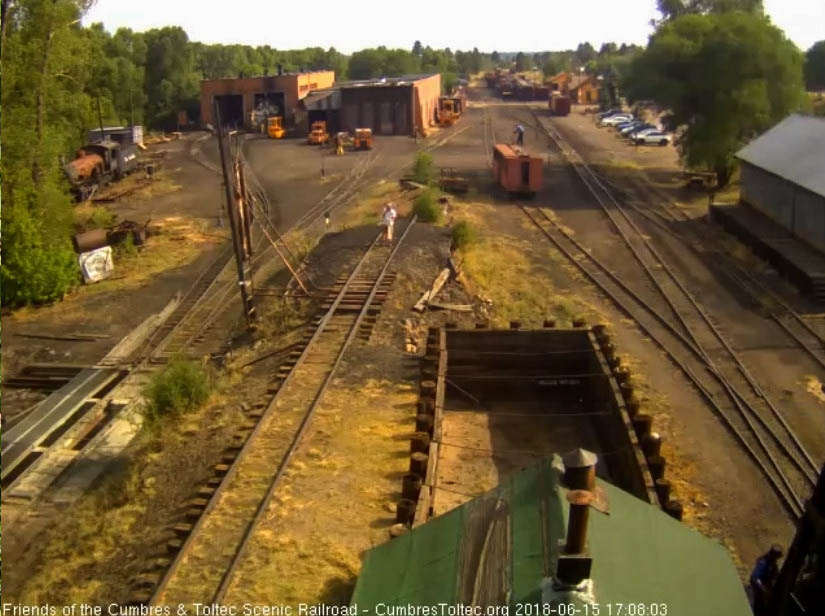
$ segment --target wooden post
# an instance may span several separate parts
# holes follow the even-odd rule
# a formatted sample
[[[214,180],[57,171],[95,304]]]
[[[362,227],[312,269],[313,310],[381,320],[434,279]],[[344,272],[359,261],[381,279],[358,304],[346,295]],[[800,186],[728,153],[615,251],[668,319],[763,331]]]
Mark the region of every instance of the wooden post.
[[[223,127],[220,114],[220,107],[216,98],[213,106],[215,118],[216,128],[227,202],[227,214],[229,219],[238,277],[238,281],[244,314],[249,329],[256,317],[255,310],[251,294],[251,287],[244,270],[244,259],[242,251],[242,244],[238,218],[238,210],[235,198],[234,182],[232,180],[227,149],[225,141],[226,136]]]

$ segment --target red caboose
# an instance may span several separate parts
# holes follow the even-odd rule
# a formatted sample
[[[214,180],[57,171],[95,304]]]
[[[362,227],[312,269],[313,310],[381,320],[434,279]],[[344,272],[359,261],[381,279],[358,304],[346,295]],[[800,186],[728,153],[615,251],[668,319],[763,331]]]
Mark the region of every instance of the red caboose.
[[[495,145],[493,160],[493,173],[496,180],[507,192],[518,194],[534,194],[542,188],[542,176],[543,160],[536,156],[532,156],[519,146],[503,144]]]

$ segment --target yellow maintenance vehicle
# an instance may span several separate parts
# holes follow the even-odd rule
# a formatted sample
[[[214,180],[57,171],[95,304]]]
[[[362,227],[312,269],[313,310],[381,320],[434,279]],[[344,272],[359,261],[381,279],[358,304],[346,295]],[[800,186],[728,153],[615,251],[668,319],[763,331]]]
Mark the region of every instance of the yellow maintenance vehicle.
[[[438,112],[437,116],[439,125],[445,127],[452,126],[457,120],[460,114],[460,108],[455,99],[447,97],[440,97],[438,103]]]
[[[267,133],[270,138],[280,139],[284,137],[285,133],[283,126],[283,116],[273,116],[268,118],[267,123]]]
[[[371,128],[356,128],[353,143],[354,149],[359,150],[361,149],[366,150],[371,150],[373,147],[373,136]]]
[[[327,143],[330,137],[326,129],[326,121],[317,121],[312,123],[310,133],[307,140],[307,144],[320,145]]]

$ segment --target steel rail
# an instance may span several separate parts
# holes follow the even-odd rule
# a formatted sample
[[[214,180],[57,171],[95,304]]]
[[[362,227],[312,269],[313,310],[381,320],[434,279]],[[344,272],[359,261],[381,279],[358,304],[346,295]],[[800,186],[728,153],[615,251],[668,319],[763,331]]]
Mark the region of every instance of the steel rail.
[[[758,396],[762,397],[780,422],[786,425],[776,409],[751,377],[721,334],[689,292],[643,235],[605,186],[593,175],[592,171],[576,152],[558,136],[554,135],[531,110],[543,131],[557,146],[573,165],[574,169],[588,188],[594,195],[630,248],[634,248],[625,232],[620,227],[612,214],[599,197],[593,185],[585,176],[580,167],[588,171],[591,180],[600,187],[621,213],[631,227],[642,239],[654,257],[668,274],[680,290],[689,300],[709,328],[738,365]],[[719,371],[709,360],[708,363],[730,396],[749,426],[796,503],[801,506],[801,502],[773,456],[748,417],[745,408],[755,417],[793,464],[811,482],[811,476],[770,426],[768,426],[760,415]],[[669,297],[654,278],[654,282],[675,314],[679,314]],[[701,348],[693,332],[682,319],[681,320],[691,336]],[[792,432],[786,429],[793,440],[797,440]],[[640,264],[645,265],[637,254]]]
[[[326,390],[336,374],[344,355],[358,334],[361,325],[368,312],[393,258],[405,239],[410,230],[416,222],[417,218],[413,216],[390,253],[377,276],[367,297],[358,315],[350,328],[349,332],[321,386],[306,413],[266,492],[257,509],[254,518],[245,530],[243,538],[231,562],[224,575],[212,602],[216,604],[221,604],[229,591],[242,561],[246,554],[251,540],[270,504],[293,457],[301,443],[303,437],[324,397]],[[328,315],[335,311],[349,285],[354,279],[370,252],[368,252],[352,272],[333,305]],[[370,248],[375,245],[380,238],[380,233]]]
[[[743,376],[758,398],[762,399],[768,407],[774,417],[781,425],[806,463],[807,468],[792,455],[771,428],[766,425],[761,415],[757,413],[734,387],[733,391],[742,403],[746,404],[765,429],[773,436],[777,443],[806,477],[811,484],[815,484],[819,468],[787,422],[783,414],[767,395],[710,318],[704,311],[692,295],[683,285],[670,267],[633,222],[623,208],[599,179],[598,175],[577,154],[582,164],[605,192],[635,231],[648,244],[651,251],[663,268],[677,284],[732,359]],[[807,352],[825,369],[825,362],[777,317],[772,315],[779,325]],[[643,210],[630,203],[631,208],[661,228],[667,228],[658,224]],[[743,289],[755,297],[745,284],[733,277]],[[555,136],[550,136],[555,140],[564,140],[554,128]],[[668,229],[668,232],[684,244],[683,239]],[[693,221],[676,207],[686,221]],[[741,271],[740,267],[731,261],[731,265]],[[789,306],[785,305],[786,310],[793,312]],[[543,123],[539,120],[541,127],[546,129]],[[691,249],[696,252],[695,246],[690,245]],[[549,136],[551,131],[545,130]],[[775,298],[781,303],[781,298]],[[574,149],[568,144],[569,149]]]
[[[617,293],[611,290],[570,251],[548,232],[526,207],[520,206],[527,216],[571,263],[577,268],[617,306],[621,311],[635,322],[640,329],[664,351],[675,365],[680,368],[701,393],[703,397],[734,435],[767,478],[787,509],[797,518],[802,514],[801,503],[797,503],[792,490],[789,495],[765,464],[762,458],[718,403],[714,395],[685,362],[678,358],[673,350],[647,325],[641,320],[628,303],[620,298]],[[617,286],[645,310],[657,316],[657,321],[664,320],[655,310],[633,293],[626,290],[627,287],[617,282]],[[579,253],[585,256],[612,278],[612,273],[606,269],[585,250],[579,249]],[[668,323],[665,328],[673,335],[674,330]],[[548,219],[553,225],[560,229],[556,222]],[[685,342],[679,335],[674,335],[678,339]]]
[[[156,587],[147,603],[151,605],[157,605],[177,572],[200,529],[237,472],[240,463],[248,453],[267,420],[272,414],[280,397],[330,322],[347,292],[350,285],[354,280],[374,247],[381,238],[379,233],[350,274],[333,301],[316,327],[314,332],[294,364],[281,383],[278,390],[270,400],[265,411],[257,421],[218,487],[210,496],[208,503],[200,515]],[[396,250],[412,225],[412,220],[397,244]],[[299,430],[301,435],[307,424],[306,417]],[[300,440],[297,436],[291,447],[296,447]],[[256,514],[256,519],[263,509],[260,505]],[[245,542],[249,533],[248,527],[243,538]],[[323,387],[332,379],[328,375]],[[279,475],[283,475],[283,469],[279,469]],[[312,410],[318,404],[313,404]],[[395,255],[395,249],[391,255]],[[386,265],[382,275],[386,270]]]

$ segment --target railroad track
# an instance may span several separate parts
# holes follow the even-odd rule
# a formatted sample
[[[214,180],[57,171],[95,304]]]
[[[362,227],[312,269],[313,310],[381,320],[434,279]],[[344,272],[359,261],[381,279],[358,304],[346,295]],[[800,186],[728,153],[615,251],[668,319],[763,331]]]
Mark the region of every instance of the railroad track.
[[[234,253],[228,245],[200,275],[187,292],[174,312],[164,324],[144,345],[134,352],[128,363],[135,365],[147,359],[154,363],[166,363],[170,358],[184,353],[194,344],[204,342],[215,319],[222,313],[234,296],[237,286],[237,276],[234,264]],[[309,210],[280,237],[296,230],[302,231],[320,220],[324,211],[336,209],[349,200],[362,186],[364,177],[378,156],[372,156],[357,164],[349,175]],[[272,247],[259,229],[254,238],[256,253],[252,262],[253,267],[259,266],[272,258]],[[260,184],[247,166],[247,177],[260,215],[269,211],[269,202]]]
[[[650,223],[688,247],[701,258],[717,273],[728,278],[736,285],[772,320],[825,371],[825,338],[800,315],[794,308],[721,249],[708,246],[707,235],[720,233],[707,221],[692,218],[666,195],[649,185],[647,180],[632,180],[632,189],[617,185],[601,176],[602,181],[625,195],[624,203]],[[687,229],[693,241],[688,241],[684,234],[677,234],[672,227],[677,224],[682,229]],[[653,208],[644,208],[635,202],[650,204]]]
[[[353,270],[328,290],[319,314],[307,330],[301,346],[292,350],[286,363],[281,366],[266,394],[266,400],[251,406],[248,416],[252,423],[215,468],[214,477],[196,493],[182,521],[172,528],[176,536],[167,546],[168,555],[154,562],[154,568],[139,577],[130,602],[137,604],[223,603],[237,582],[254,575],[254,563],[247,557],[273,500],[277,498],[283,478],[293,459],[302,456],[301,443],[347,350],[359,339],[366,340],[394,277],[389,269],[392,259],[416,221],[413,217],[407,224],[394,247],[380,245],[378,236]]]
[[[662,347],[693,383],[761,469],[792,518],[801,515],[804,499],[814,482],[818,469],[781,412],[760,387],[731,346],[715,319],[697,301],[684,282],[669,265],[649,239],[638,227],[621,204],[578,154],[553,128],[548,126],[531,110],[538,126],[565,157],[604,212],[645,274],[644,283],[634,282],[633,288],[617,276],[560,226],[546,210],[539,208],[540,217],[523,206],[525,213],[572,263],[576,266]]]

